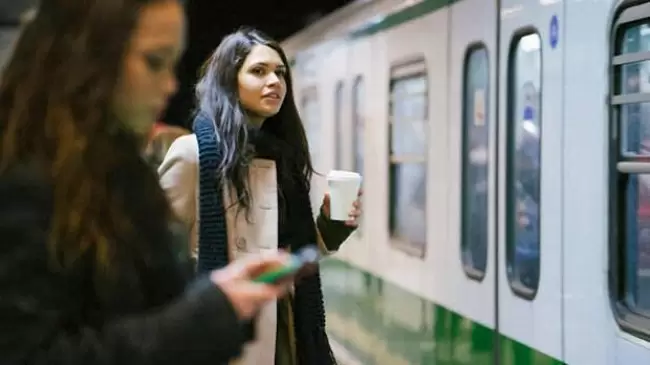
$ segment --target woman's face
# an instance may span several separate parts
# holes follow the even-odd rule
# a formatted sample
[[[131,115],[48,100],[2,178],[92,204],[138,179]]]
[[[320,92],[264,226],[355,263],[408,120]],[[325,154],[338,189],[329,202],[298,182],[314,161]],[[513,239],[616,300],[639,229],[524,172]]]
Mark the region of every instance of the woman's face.
[[[177,82],[175,72],[175,67],[184,47],[184,11],[177,0],[169,0],[152,4],[143,8],[128,49],[114,100],[114,111],[121,122],[125,123],[138,134],[147,135],[155,122],[166,108],[168,100],[177,90]]]
[[[251,120],[255,123],[261,123],[266,118],[273,116],[280,110],[286,94],[286,80],[287,68],[278,53],[270,47],[262,45],[255,45],[249,54],[246,58],[238,74],[238,84],[239,100],[246,111],[251,114]]]

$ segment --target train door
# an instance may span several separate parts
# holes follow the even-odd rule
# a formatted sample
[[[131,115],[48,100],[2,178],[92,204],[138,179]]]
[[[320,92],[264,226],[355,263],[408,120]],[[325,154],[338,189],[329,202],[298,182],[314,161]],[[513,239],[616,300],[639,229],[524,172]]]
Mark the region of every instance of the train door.
[[[322,171],[324,149],[322,145],[323,133],[322,134],[323,122],[323,116],[321,115],[323,108],[323,94],[319,85],[321,73],[320,70],[322,66],[322,50],[317,47],[312,47],[296,53],[296,66],[293,71],[296,81],[294,86],[296,102],[303,122],[309,145],[309,150],[314,168],[318,171]],[[318,210],[323,196],[320,194],[322,182],[317,176],[312,176],[312,188],[310,192],[310,196],[312,207],[315,215]]]
[[[495,280],[497,272],[495,262],[496,194],[496,75],[498,54],[497,49],[497,7],[495,1],[475,0],[457,2],[451,6],[450,80],[449,101],[450,162],[449,166],[451,179],[462,184],[450,184],[450,233],[449,242],[460,242],[460,247],[456,246],[449,252],[453,265],[448,265],[444,280],[449,288],[444,294],[450,305],[461,317],[453,318],[448,325],[451,332],[450,337],[461,336],[467,332],[457,327],[471,328],[470,349],[452,345],[460,351],[469,351],[472,362],[488,363],[491,357],[496,326],[495,319]],[[455,359],[460,360],[461,354],[453,354]],[[463,317],[463,323],[453,321]]]
[[[571,364],[608,365],[613,364],[647,364],[649,359],[635,359],[628,357],[626,361],[616,362],[613,356],[613,344],[618,327],[614,319],[608,291],[607,274],[608,239],[607,234],[608,206],[612,200],[607,190],[607,176],[608,124],[606,100],[608,80],[609,46],[606,42],[613,5],[620,1],[609,0],[594,2],[568,2],[565,8],[565,17],[573,20],[563,25],[565,49],[565,81],[564,144],[563,178],[564,182],[564,266],[563,270],[564,306],[564,363]],[[623,340],[624,347],[633,348],[632,341]]]
[[[562,297],[562,204],[563,46],[561,35],[564,1],[502,0],[500,12],[499,88],[498,217],[498,254],[497,307],[500,350],[498,364],[547,364],[563,358]]]
[[[650,5],[648,1],[610,0],[589,4],[578,2],[567,3],[567,16],[574,19],[567,29],[568,39],[566,62],[566,102],[565,119],[573,122],[565,124],[565,241],[569,243],[565,249],[565,361],[570,364],[644,364],[650,362],[650,184],[649,180],[650,104]],[[598,36],[588,29],[600,29]]]
[[[319,89],[322,94],[323,107],[320,111],[324,121],[321,127],[322,135],[319,140],[323,143],[322,156],[318,172],[326,172],[332,169],[347,169],[347,164],[344,158],[347,153],[347,133],[343,133],[343,127],[349,123],[348,110],[350,106],[348,74],[347,68],[348,62],[348,46],[343,42],[333,41],[322,46],[319,53],[322,58],[319,73]]]
[[[368,156],[373,152],[365,148],[368,146],[366,134],[366,126],[369,121],[369,115],[367,109],[371,104],[367,102],[368,95],[366,85],[372,74],[372,44],[370,38],[361,38],[349,43],[347,54],[347,68],[341,97],[347,101],[347,107],[344,111],[343,123],[336,127],[340,134],[336,139],[337,147],[339,151],[337,156],[338,162],[338,169],[344,169],[359,172],[362,176],[366,176],[364,156]],[[363,240],[365,228],[364,219],[360,219],[358,228],[343,249],[356,252],[351,254],[364,260],[371,259],[362,253],[367,252],[365,245],[367,241]],[[365,203],[362,196],[362,204]]]

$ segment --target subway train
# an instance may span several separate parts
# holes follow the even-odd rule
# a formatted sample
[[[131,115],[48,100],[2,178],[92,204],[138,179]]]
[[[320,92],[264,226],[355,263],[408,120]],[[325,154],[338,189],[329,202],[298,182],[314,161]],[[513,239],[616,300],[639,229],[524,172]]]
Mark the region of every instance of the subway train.
[[[358,0],[314,23],[282,42],[291,60],[296,100],[305,125],[316,170],[312,193],[315,204],[327,189],[325,175],[332,169],[356,170],[363,175],[364,212],[359,229],[340,250],[322,262],[328,333],[351,359],[360,364],[527,364],[626,365],[650,363],[650,2],[599,0]]]

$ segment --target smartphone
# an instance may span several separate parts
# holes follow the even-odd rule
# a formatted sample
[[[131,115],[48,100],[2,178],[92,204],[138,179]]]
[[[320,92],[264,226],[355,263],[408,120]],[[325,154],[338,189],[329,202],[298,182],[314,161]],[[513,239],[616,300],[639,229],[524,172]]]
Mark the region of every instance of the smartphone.
[[[296,253],[291,255],[291,258],[288,263],[280,267],[262,274],[257,277],[253,281],[261,283],[272,284],[279,282],[281,280],[297,274],[302,269],[306,266],[312,264],[316,264],[321,258],[320,252],[316,245],[310,245],[303,248]]]

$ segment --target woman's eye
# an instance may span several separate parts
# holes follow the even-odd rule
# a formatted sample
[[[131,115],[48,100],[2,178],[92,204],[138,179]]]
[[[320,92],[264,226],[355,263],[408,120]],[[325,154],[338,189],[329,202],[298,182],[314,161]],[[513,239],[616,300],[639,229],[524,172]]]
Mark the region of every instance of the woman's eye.
[[[254,74],[258,76],[263,76],[265,74],[265,70],[261,68],[255,68],[252,70],[253,74]]]
[[[165,62],[162,57],[161,57],[154,55],[146,55],[145,58],[148,68],[152,71],[157,72],[161,71],[164,68]]]

